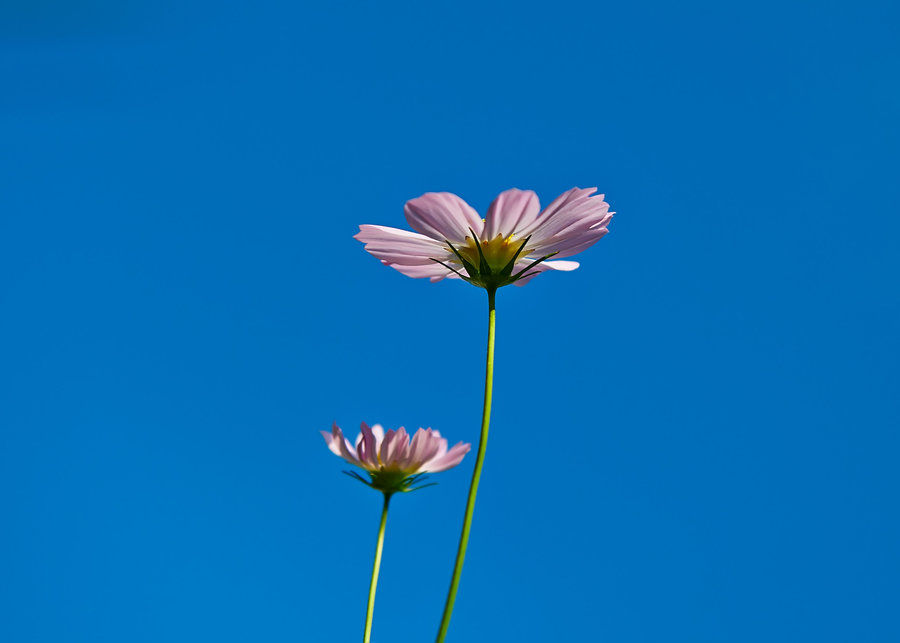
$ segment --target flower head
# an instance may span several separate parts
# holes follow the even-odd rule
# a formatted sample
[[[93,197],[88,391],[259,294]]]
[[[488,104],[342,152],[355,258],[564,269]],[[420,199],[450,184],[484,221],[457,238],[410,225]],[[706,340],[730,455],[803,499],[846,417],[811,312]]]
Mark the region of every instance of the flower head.
[[[421,475],[443,471],[458,465],[472,446],[467,443],[458,443],[448,450],[448,441],[436,430],[419,428],[411,439],[403,427],[385,432],[382,426],[377,424],[370,427],[362,421],[361,430],[353,446],[343,434],[339,426],[335,423],[331,432],[321,431],[330,450],[347,461],[367,471],[371,477],[371,481],[367,481],[354,472],[350,474],[372,487],[385,492],[410,491],[412,484],[421,480]]]
[[[551,257],[562,258],[572,256],[592,245],[607,233],[607,226],[613,214],[601,195],[592,196],[597,188],[573,188],[558,197],[541,212],[537,195],[531,190],[510,189],[501,193],[490,206],[484,219],[461,198],[451,193],[429,193],[407,202],[404,209],[407,221],[416,232],[375,225],[362,224],[355,238],[365,243],[365,249],[384,263],[411,277],[428,277],[433,282],[446,278],[460,278],[485,288],[494,289],[512,283],[522,285],[539,273],[548,270],[574,271],[580,264],[573,261],[548,261]]]

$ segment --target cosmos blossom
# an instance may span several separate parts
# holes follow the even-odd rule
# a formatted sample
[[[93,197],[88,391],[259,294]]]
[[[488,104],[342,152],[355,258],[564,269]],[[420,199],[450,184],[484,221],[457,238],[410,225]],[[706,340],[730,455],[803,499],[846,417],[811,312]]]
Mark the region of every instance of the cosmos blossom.
[[[366,250],[387,265],[410,277],[428,278],[433,282],[448,278],[461,278],[482,287],[493,289],[512,283],[522,285],[539,273],[549,270],[572,271],[580,265],[574,261],[548,261],[572,256],[591,246],[606,234],[613,214],[602,195],[594,195],[596,188],[576,188],[564,192],[541,211],[538,197],[533,191],[514,189],[503,191],[491,204],[484,219],[461,198],[451,193],[428,193],[407,202],[404,209],[407,221],[416,232],[376,225],[363,224],[355,238],[364,243]]]
[[[383,549],[388,511],[391,498],[394,493],[412,491],[429,485],[413,486],[422,480],[425,474],[443,471],[458,465],[472,445],[461,442],[449,449],[447,439],[441,437],[439,431],[419,428],[411,439],[403,427],[385,432],[382,426],[376,424],[371,427],[362,421],[361,431],[353,446],[335,422],[331,432],[321,431],[329,449],[348,462],[367,471],[372,479],[367,480],[354,471],[346,473],[384,494],[384,502],[378,532],[367,606],[363,642],[370,643],[372,631],[375,599]]]
[[[321,431],[329,449],[348,462],[369,472],[372,479],[370,485],[377,489],[403,491],[409,490],[410,478],[417,477],[422,474],[441,472],[458,465],[471,448],[470,444],[461,442],[450,448],[446,439],[436,430],[419,428],[411,438],[403,427],[386,431],[378,423],[370,427],[364,421],[361,425],[361,431],[353,446],[335,422],[331,432]]]

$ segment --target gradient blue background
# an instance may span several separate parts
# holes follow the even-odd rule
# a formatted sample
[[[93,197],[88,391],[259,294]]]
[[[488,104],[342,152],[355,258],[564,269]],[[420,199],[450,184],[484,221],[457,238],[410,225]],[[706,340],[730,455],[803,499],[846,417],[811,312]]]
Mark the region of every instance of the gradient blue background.
[[[583,268],[499,292],[495,419],[470,552],[450,637],[452,641],[754,642],[900,641],[898,294],[900,53],[897,4],[892,2],[522,3],[138,3],[4,2],[0,19],[0,276],[0,514],[0,640],[14,642],[358,641],[381,498],[345,476],[317,433],[336,420],[354,433],[360,420],[438,428],[453,439],[476,440],[481,401],[485,295],[467,284],[414,281],[380,265],[351,238],[360,222],[404,226],[402,203],[426,191],[453,190],[483,211],[497,192],[512,186],[535,189],[545,203],[572,185],[598,185],[618,213],[607,237],[580,257]],[[378,643],[433,641],[460,524],[471,459],[426,491],[397,498],[391,515],[375,628]]]

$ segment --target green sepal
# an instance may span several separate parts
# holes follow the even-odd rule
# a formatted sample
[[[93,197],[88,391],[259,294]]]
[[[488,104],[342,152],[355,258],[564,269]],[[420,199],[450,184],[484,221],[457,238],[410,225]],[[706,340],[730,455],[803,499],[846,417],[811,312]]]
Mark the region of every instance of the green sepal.
[[[531,235],[525,238],[511,259],[498,274],[502,277],[506,278],[510,277],[514,268],[516,261],[523,250],[526,244],[530,241]]]
[[[530,240],[531,235],[524,239],[513,256],[502,269],[496,271],[492,269],[485,256],[480,239],[470,227],[469,229],[479,256],[479,266],[477,267],[463,255],[448,239],[444,241],[460,262],[466,274],[463,273],[447,263],[435,258],[430,259],[435,262],[440,264],[464,280],[475,285],[490,291],[495,291],[500,287],[514,283],[519,280],[538,273],[530,272],[532,268],[556,255],[558,251],[550,253],[533,261],[515,274],[512,274],[517,260]]]
[[[476,235],[473,229],[469,228],[471,234],[479,256],[479,275],[491,275],[492,273],[491,268],[483,252],[480,237]]]
[[[478,269],[470,262],[447,240],[447,244],[461,262],[463,266],[469,275],[473,279],[477,277],[479,273]]]
[[[405,472],[385,470],[369,471],[371,480],[367,480],[356,471],[351,470],[342,472],[370,487],[387,494],[400,493],[407,493],[438,484],[433,482],[413,487],[419,482],[423,482],[427,479],[425,473],[414,474],[410,475]]]
[[[511,277],[510,284],[524,277],[528,271],[532,268],[558,254],[558,251],[556,251],[535,260],[530,264]]]

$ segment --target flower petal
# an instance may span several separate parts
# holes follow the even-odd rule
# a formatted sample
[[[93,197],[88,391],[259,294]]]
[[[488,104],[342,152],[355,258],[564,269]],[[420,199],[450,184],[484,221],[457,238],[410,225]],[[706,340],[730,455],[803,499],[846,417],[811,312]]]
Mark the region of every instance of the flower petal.
[[[361,463],[368,468],[378,468],[376,440],[371,428],[365,422],[361,422],[361,427],[362,441],[358,444],[357,449],[359,457]]]
[[[560,243],[581,235],[601,233],[605,232],[613,214],[608,211],[608,205],[604,201],[599,208],[593,203],[588,202],[559,215],[556,221],[550,223],[540,229],[534,234],[538,236],[531,245],[553,244],[559,247]]]
[[[400,427],[396,432],[389,448],[382,457],[382,462],[386,468],[395,469],[401,468],[403,460],[405,459],[409,445],[409,437],[404,427]]]
[[[545,261],[538,265],[536,268],[546,270],[571,271],[576,270],[580,265],[580,263],[575,261],[567,261],[561,260],[559,261]]]
[[[424,235],[413,232],[390,227],[365,224],[360,226],[360,231],[354,238],[364,243],[366,251],[390,265],[396,263],[407,265],[433,265],[432,257],[441,258],[448,255],[448,251],[441,243]]]
[[[609,204],[603,200],[603,195],[589,196],[595,192],[596,188],[581,189],[573,188],[560,196],[546,208],[533,224],[520,233],[533,236],[528,248],[539,248],[541,252],[557,250],[552,244],[558,244],[568,238],[577,236],[608,221]]]
[[[393,448],[393,443],[396,439],[398,432],[391,429],[387,431],[384,439],[381,444],[379,451],[380,460],[383,466],[387,466],[390,461],[390,455]]]
[[[469,280],[476,285],[486,286],[481,274],[461,275],[456,268],[460,263],[451,245],[459,244],[461,253],[472,249],[465,240],[473,235],[485,243],[491,257],[508,258],[513,250],[521,251],[521,255],[534,258],[551,255],[558,259],[574,255],[593,245],[608,232],[607,226],[613,215],[602,194],[596,195],[596,188],[581,188],[575,187],[561,194],[538,214],[539,204],[536,194],[529,190],[510,189],[499,194],[490,207],[484,221],[480,220],[478,213],[459,197],[447,192],[427,193],[406,203],[404,209],[408,223],[419,232],[411,232],[383,226],[362,225],[355,238],[365,243],[366,250],[403,274],[416,278],[427,278],[434,282],[447,278]],[[531,272],[538,273],[549,269],[570,270],[573,264],[560,264],[555,267],[539,267]],[[526,247],[510,245],[525,238],[529,239]],[[528,282],[533,275],[516,283],[521,286]]]
[[[438,241],[450,241],[454,243],[463,241],[467,236],[471,237],[470,227],[477,235],[481,235],[483,228],[483,221],[476,211],[461,198],[451,193],[442,192],[440,193],[427,193],[406,203],[404,209],[408,223],[413,229]]]
[[[419,428],[413,437],[405,464],[412,472],[418,471],[424,463],[433,458],[437,453],[440,448],[440,442],[443,438],[435,438],[430,429],[425,429]]]
[[[597,187],[589,188],[581,188],[575,187],[561,194],[543,209],[538,219],[544,220],[549,219],[559,212],[589,197],[597,191]],[[599,195],[601,201],[604,195]],[[540,224],[540,220],[536,223]]]
[[[536,254],[548,254],[556,251],[555,257],[568,257],[581,252],[591,246],[608,233],[608,228],[604,227],[613,216],[607,215],[606,219],[601,224],[586,230],[567,230],[564,236],[558,236],[543,241],[533,249]]]
[[[379,451],[379,457],[382,465],[386,466],[389,461],[389,457],[391,450],[392,443],[397,435],[397,431],[390,429],[389,428],[380,444]]]
[[[320,431],[320,432],[325,440],[328,447],[331,452],[338,456],[343,457],[341,451],[339,444],[339,440],[330,432],[326,431]]]
[[[358,466],[362,466],[356,453],[349,441],[343,434],[340,428],[335,422],[332,431],[333,439],[339,449],[341,457],[342,457],[347,461]]]
[[[443,471],[458,465],[464,457],[471,449],[471,444],[460,442],[455,445],[448,451],[444,454],[429,461],[422,468],[422,472],[428,472],[435,473]]]
[[[512,188],[499,194],[489,207],[486,215],[484,228],[481,238],[488,241],[499,235],[506,237],[533,223],[540,210],[539,199],[533,191]]]
[[[526,284],[538,274],[549,270],[572,271],[576,269],[580,266],[579,262],[571,261],[545,261],[530,269],[527,276],[520,279],[513,283],[518,286],[522,286]],[[517,270],[521,270],[526,264],[521,266],[517,266]]]
[[[460,279],[458,275],[439,263],[431,262],[431,265],[404,265],[387,262],[382,262],[407,276],[418,278],[428,278],[433,282],[447,278]]]

